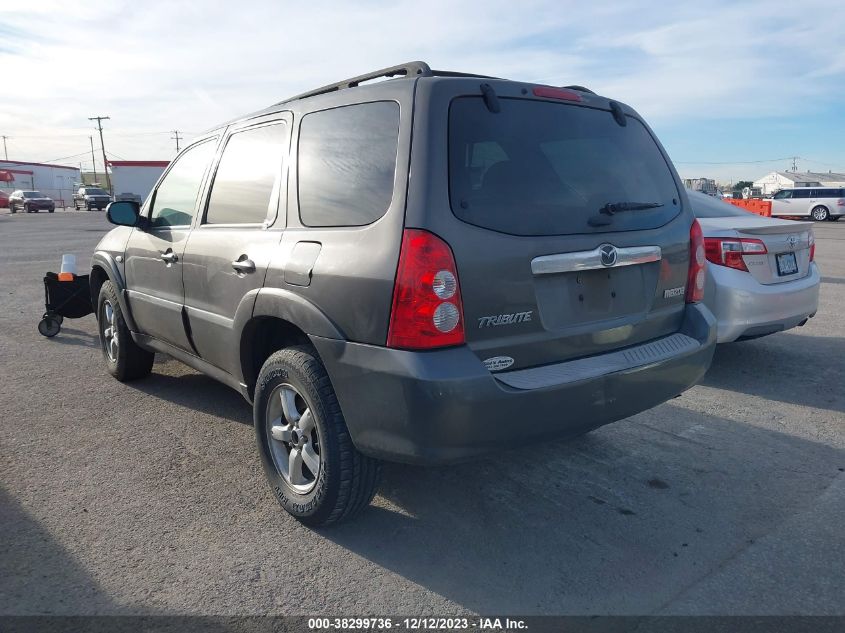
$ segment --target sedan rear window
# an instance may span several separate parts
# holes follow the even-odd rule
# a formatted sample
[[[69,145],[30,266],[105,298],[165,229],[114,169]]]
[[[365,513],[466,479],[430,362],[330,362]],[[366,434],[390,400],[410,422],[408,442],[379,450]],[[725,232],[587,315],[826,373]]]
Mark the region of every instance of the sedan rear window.
[[[609,111],[571,105],[522,99],[500,99],[500,113],[489,112],[481,97],[463,97],[452,100],[449,121],[449,165],[451,206],[457,217],[471,224],[514,235],[547,235],[645,229],[662,226],[680,212],[680,197],[672,172],[651,135],[642,123],[633,117],[627,117],[627,126],[620,126]],[[587,221],[606,205],[618,203],[642,203],[654,207],[617,213],[609,224],[593,227]]]

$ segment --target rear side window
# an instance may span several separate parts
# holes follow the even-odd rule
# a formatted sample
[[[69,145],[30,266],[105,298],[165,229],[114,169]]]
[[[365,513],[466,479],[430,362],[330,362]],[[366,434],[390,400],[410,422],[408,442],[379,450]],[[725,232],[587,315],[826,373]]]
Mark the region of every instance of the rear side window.
[[[481,97],[463,97],[452,100],[449,118],[449,165],[451,206],[457,217],[474,225],[514,235],[548,235],[655,228],[674,218],[680,211],[680,196],[671,170],[651,135],[641,122],[629,116],[625,127],[619,126],[609,111],[569,105],[521,99],[500,99],[501,111],[493,114],[486,108]],[[655,203],[660,207],[619,213],[609,225],[596,227],[588,225],[588,219],[609,203]]]
[[[796,189],[793,193],[793,198],[802,199],[809,199],[811,196],[811,190],[807,189]]]
[[[217,168],[209,198],[206,220],[206,224],[225,224],[264,223],[272,204],[274,209],[277,201],[273,199],[273,193],[281,172],[286,138],[285,123],[280,123],[254,128],[233,134],[227,142]]]
[[[399,105],[394,102],[376,102],[337,108],[308,114],[301,121],[298,152],[298,189],[300,218],[306,226],[359,226],[371,223],[385,214],[392,200],[399,131]]]

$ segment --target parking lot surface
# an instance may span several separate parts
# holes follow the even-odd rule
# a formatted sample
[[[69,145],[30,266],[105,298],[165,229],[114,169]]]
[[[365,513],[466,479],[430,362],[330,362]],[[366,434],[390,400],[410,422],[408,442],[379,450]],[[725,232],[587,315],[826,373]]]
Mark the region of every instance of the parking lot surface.
[[[63,253],[74,253],[84,268],[99,237],[110,228],[101,212],[14,215],[0,209],[0,585],[0,614],[224,614],[439,615],[469,613],[562,614],[845,614],[843,595],[845,490],[845,222],[816,224],[817,257],[823,276],[819,313],[804,328],[720,348],[703,383],[668,403],[575,440],[504,453],[476,462],[442,469],[389,465],[373,506],[354,522],[316,531],[302,526],[280,509],[265,482],[254,443],[250,406],[235,392],[161,355],[150,378],[124,386],[104,371],[93,316],[66,322],[56,339],[44,339],[35,329],[43,311],[43,273],[58,268]]]

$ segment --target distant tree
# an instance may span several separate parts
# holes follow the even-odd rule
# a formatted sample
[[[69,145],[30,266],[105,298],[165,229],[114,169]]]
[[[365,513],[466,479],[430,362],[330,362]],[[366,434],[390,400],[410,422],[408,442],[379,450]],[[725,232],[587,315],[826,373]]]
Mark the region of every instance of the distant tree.
[[[753,187],[753,181],[746,181],[742,180],[737,182],[733,186],[733,191],[740,191],[746,187]]]

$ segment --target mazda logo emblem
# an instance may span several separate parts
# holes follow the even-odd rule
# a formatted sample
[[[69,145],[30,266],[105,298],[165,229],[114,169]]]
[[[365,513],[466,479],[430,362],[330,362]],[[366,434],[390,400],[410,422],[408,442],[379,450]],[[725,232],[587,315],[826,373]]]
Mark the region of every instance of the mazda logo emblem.
[[[613,246],[609,244],[605,244],[600,247],[601,264],[606,267],[614,266],[617,262],[618,256],[617,249]]]

